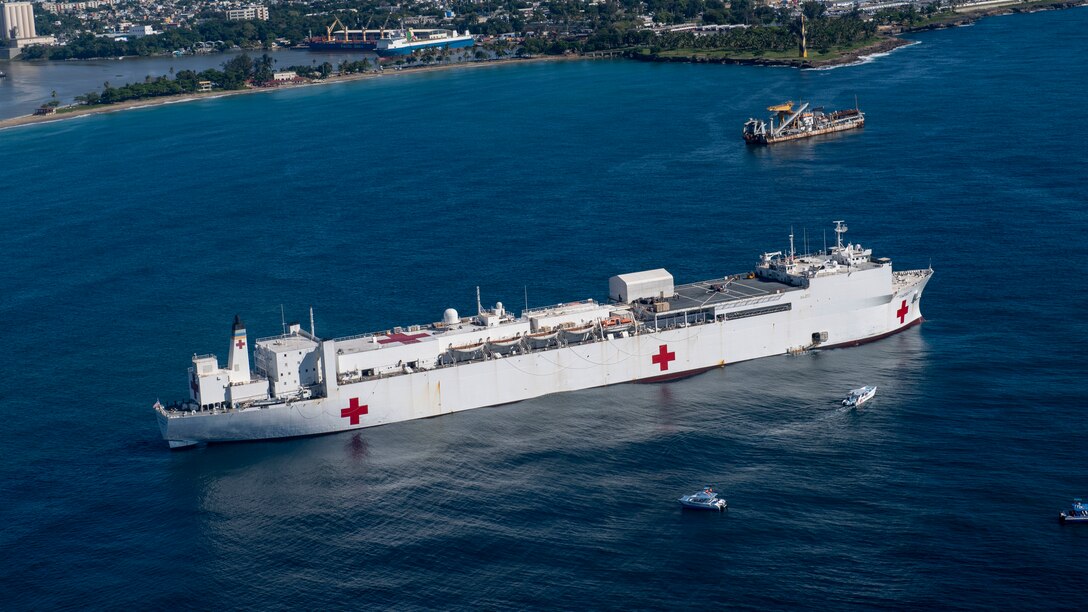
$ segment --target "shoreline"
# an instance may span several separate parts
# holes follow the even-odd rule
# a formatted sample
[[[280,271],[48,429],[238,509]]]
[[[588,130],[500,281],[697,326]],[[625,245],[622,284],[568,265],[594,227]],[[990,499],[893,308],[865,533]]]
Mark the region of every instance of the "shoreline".
[[[489,66],[499,66],[513,63],[580,60],[582,56],[546,56],[542,55],[525,58],[508,58],[496,60],[403,68],[398,70],[390,68],[379,72],[370,72],[333,76],[326,79],[294,84],[289,84],[272,87],[253,87],[236,90],[225,90],[201,93],[197,92],[126,101],[113,104],[88,107],[76,106],[70,111],[48,115],[37,115],[31,114],[0,120],[0,130],[10,129],[22,126],[56,122],[102,114],[112,113],[172,104],[241,95],[265,93],[387,77],[393,77],[404,74],[427,73],[462,68],[477,68]]]
[[[851,51],[847,51],[833,58],[818,60],[800,58],[730,57],[713,58],[699,55],[687,56],[664,57],[657,55],[641,55],[635,54],[627,56],[637,61],[669,63],[719,64],[732,65],[792,67],[802,69],[815,69],[849,65],[861,62],[866,57],[890,52],[895,49],[913,44],[913,41],[894,37],[890,37]]]
[[[966,26],[986,17],[1051,10],[1064,10],[1088,5],[1088,0],[1048,0],[1024,3],[1016,0],[996,5],[963,7],[947,18],[920,26],[900,28],[892,31],[889,36],[874,43],[829,59],[815,60],[798,58],[730,57],[715,58],[695,56],[667,57],[629,53],[620,56],[642,62],[712,64],[795,67],[801,69],[816,69],[846,66],[865,62],[866,57],[883,54],[917,42],[896,37],[897,35]],[[121,102],[114,104],[89,107],[76,106],[66,112],[49,115],[37,115],[31,114],[0,120],[0,131],[17,127],[62,121],[95,115],[229,96],[272,92],[307,87],[328,85],[397,75],[504,65],[523,62],[566,61],[595,59],[592,55],[539,55],[531,57],[511,57],[502,59],[384,70],[380,72],[370,72],[332,76],[326,79],[271,87],[252,87],[244,89],[182,94]]]
[[[955,13],[938,21],[918,26],[908,26],[894,31],[895,35],[907,33],[913,33],[967,26],[987,17],[1015,14],[1025,14],[1050,10],[1063,10],[1081,7],[1088,5],[1088,0],[1045,0],[1033,2],[1022,2],[1018,0],[1010,0],[1006,2],[994,1],[999,3],[981,6],[962,6],[956,9]]]

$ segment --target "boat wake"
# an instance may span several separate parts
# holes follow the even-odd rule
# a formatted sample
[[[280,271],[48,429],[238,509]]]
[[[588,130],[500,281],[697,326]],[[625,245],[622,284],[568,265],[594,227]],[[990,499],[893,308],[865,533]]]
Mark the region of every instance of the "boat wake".
[[[898,50],[914,46],[921,43],[921,41],[913,41],[909,43],[888,51],[876,53],[868,55],[859,56],[857,61],[844,64],[811,68],[806,70],[819,71],[824,71],[856,66],[866,64],[874,61],[880,58],[888,56]]]

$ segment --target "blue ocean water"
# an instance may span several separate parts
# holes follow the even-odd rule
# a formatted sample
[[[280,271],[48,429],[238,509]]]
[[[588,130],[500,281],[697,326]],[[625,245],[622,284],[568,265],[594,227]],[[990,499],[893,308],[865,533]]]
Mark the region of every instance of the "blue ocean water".
[[[0,493],[0,606],[6,609],[99,607],[282,608],[660,608],[689,604],[764,609],[794,607],[1079,608],[1088,604],[1088,580],[1080,570],[1088,529],[1059,526],[1055,513],[1088,490],[1084,469],[1086,350],[1082,262],[1088,260],[1087,125],[1077,117],[1088,60],[1088,9],[984,19],[973,27],[916,35],[917,44],[862,65],[822,71],[581,61],[488,66],[174,105],[0,131],[0,317],[4,321]],[[240,312],[254,337],[280,332],[280,309],[301,320],[313,305],[318,335],[336,336],[437,319],[446,306],[470,312],[478,284],[486,301],[536,305],[603,295],[612,274],[664,266],[683,282],[749,269],[760,252],[783,248],[791,227],[817,249],[832,219],[847,219],[850,237],[904,268],[934,266],[924,301],[925,325],[860,348],[742,363],[671,384],[615,386],[338,435],[167,452],[149,406],[186,393],[185,370],[193,353],[225,352],[232,316]],[[870,122],[861,132],[766,149],[747,149],[739,139],[742,121],[787,98],[850,107],[856,95]],[[725,491],[731,507],[724,515],[682,513],[674,499],[708,481]],[[870,408],[848,412],[835,405],[845,388],[874,383],[882,389]]]

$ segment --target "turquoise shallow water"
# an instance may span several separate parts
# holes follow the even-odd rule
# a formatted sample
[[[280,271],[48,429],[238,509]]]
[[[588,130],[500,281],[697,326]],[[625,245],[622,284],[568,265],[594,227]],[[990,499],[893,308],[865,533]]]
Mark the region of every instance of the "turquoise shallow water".
[[[863,65],[824,71],[592,61],[492,66],[166,106],[0,132],[0,315],[5,323],[0,355],[2,431],[0,604],[7,608],[164,606],[357,608],[660,607],[702,602],[740,607],[1083,607],[1088,580],[1076,571],[1055,575],[1083,555],[1088,530],[1058,526],[1056,512],[1088,488],[1079,460],[1088,429],[1083,410],[1087,335],[1079,269],[1088,254],[1085,192],[1087,127],[1074,116],[1082,96],[1088,10],[989,18],[973,27],[918,35],[920,43]],[[803,357],[760,359],[671,384],[617,386],[341,435],[167,452],[148,406],[185,394],[185,370],[193,353],[225,352],[230,320],[240,312],[256,337],[279,332],[281,303],[293,319],[313,305],[319,335],[343,335],[436,319],[446,306],[470,311],[478,283],[486,301],[535,305],[603,295],[611,274],[664,266],[682,282],[746,270],[761,251],[782,249],[791,224],[817,248],[832,220],[842,218],[856,239],[905,268],[933,265],[937,272],[922,301],[927,324],[878,343]],[[864,131],[769,149],[745,148],[739,126],[771,103],[801,98],[831,107],[852,106],[855,94],[870,120]],[[726,491],[731,509],[723,516],[680,513],[674,499],[707,481]],[[882,388],[871,408],[844,412],[834,404],[843,390],[864,383]]]

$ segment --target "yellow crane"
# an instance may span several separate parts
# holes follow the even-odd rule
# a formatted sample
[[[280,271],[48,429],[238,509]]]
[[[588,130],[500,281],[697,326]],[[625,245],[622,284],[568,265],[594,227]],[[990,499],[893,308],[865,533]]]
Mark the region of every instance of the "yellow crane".
[[[338,19],[340,18],[334,16],[334,22],[327,27],[327,38],[329,41],[333,41],[333,35],[334,27],[339,24],[344,35],[345,42],[349,40],[348,28]]]

